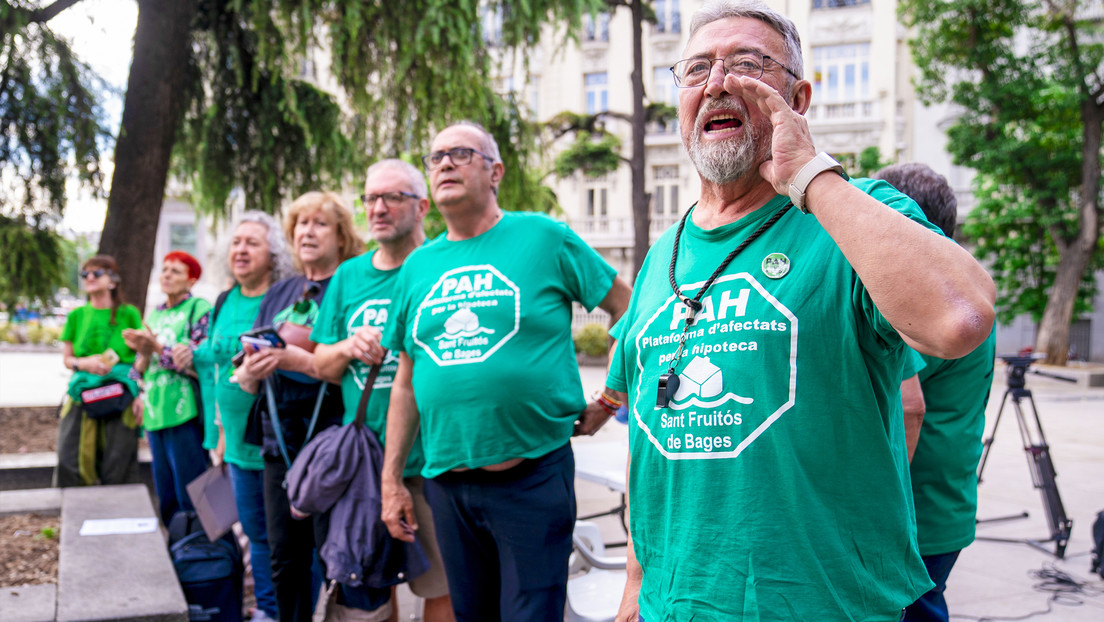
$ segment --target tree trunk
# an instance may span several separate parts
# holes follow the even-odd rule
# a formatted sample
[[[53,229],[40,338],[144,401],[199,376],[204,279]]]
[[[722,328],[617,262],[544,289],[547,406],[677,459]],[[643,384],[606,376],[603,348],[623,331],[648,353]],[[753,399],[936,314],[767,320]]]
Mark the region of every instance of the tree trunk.
[[[633,100],[632,123],[632,154],[630,159],[634,237],[633,267],[631,277],[634,282],[650,246],[650,214],[648,197],[645,187],[645,136],[646,114],[644,103],[642,44],[642,34],[644,18],[642,0],[632,0],[631,5],[633,36],[633,69],[631,77]]]
[[[1059,245],[1060,259],[1051,293],[1044,311],[1036,341],[1036,351],[1046,353],[1046,364],[1065,365],[1068,359],[1070,325],[1073,318],[1074,302],[1083,277],[1096,250],[1101,233],[1101,221],[1098,201],[1101,178],[1101,161],[1100,156],[1104,126],[1104,108],[1088,97],[1082,104],[1081,116],[1083,122],[1082,167],[1082,181],[1080,191],[1079,229],[1077,238],[1067,245]]]
[[[184,95],[189,64],[192,22],[196,11],[196,0],[139,0],[139,10],[134,49],[115,154],[112,180],[105,223],[98,252],[113,255],[119,264],[125,300],[143,309],[152,265],[158,225],[173,145],[186,103]]]

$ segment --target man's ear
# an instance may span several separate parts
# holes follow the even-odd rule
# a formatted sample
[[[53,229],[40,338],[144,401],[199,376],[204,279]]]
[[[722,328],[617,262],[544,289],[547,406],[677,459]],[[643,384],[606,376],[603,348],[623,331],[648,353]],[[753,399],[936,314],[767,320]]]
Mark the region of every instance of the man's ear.
[[[793,86],[790,101],[791,108],[801,115],[805,115],[811,104],[811,83],[806,80],[797,80]]]
[[[497,187],[504,175],[504,165],[500,162],[496,162],[492,164],[492,183]]]

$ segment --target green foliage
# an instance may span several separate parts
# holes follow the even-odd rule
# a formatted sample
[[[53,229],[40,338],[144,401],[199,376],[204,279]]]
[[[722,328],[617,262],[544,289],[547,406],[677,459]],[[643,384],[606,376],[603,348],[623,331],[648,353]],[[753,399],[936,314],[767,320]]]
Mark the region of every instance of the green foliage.
[[[61,327],[45,326],[41,324],[33,324],[27,327],[27,338],[28,342],[36,344],[49,345],[57,344],[61,334]]]
[[[53,539],[57,538],[58,534],[57,528],[47,526],[42,528],[35,538]]]
[[[579,352],[591,356],[603,356],[607,354],[610,346],[608,329],[604,326],[597,323],[592,323],[584,326],[574,335],[573,339],[576,352]]]
[[[0,185],[0,214],[12,217],[19,213],[32,217],[47,216],[60,217],[66,205],[66,180],[72,178],[96,195],[102,195],[103,173],[100,167],[100,153],[112,140],[104,124],[104,113],[98,100],[107,87],[89,67],[74,56],[67,42],[57,36],[44,24],[33,21],[32,11],[41,3],[28,0],[0,0],[0,170],[4,171],[4,183]]]
[[[433,131],[462,118],[480,122],[497,138],[507,172],[500,188],[500,201],[505,208],[554,210],[554,197],[539,188],[539,177],[527,172],[538,159],[538,130],[527,121],[512,98],[496,95],[491,88],[492,47],[510,48],[536,44],[546,23],[557,24],[561,32],[575,32],[583,15],[601,4],[600,0],[539,0],[476,2],[469,0],[412,0],[400,3],[363,0],[339,3],[320,0],[202,0],[194,31],[196,51],[191,102],[177,147],[176,171],[192,183],[195,202],[207,213],[226,213],[238,188],[246,207],[276,212],[280,204],[309,189],[359,181],[368,162],[402,153],[424,154]],[[312,71],[322,50],[329,50],[332,76]],[[483,32],[486,11],[501,17],[501,32]],[[311,85],[315,79],[326,85],[334,78],[342,94],[336,97]]]
[[[925,102],[951,101],[959,113],[947,134],[954,163],[976,169],[975,192],[979,204],[967,220],[965,232],[977,240],[976,254],[986,261],[997,282],[999,315],[1004,322],[1023,312],[1039,320],[1050,297],[1062,248],[1073,248],[1081,227],[1080,211],[1093,208],[1082,204],[1084,110],[1099,85],[1098,72],[1104,69],[1104,35],[1100,22],[1067,20],[1067,12],[1084,3],[1019,0],[962,0],[954,2],[903,0],[898,4],[903,22],[917,29],[910,45],[920,74],[916,82],[917,92]],[[1074,314],[1090,310],[1093,293],[1091,270],[1103,263],[1098,244],[1075,301]],[[1099,211],[1101,187],[1091,188]]]
[[[1049,298],[1049,289],[1054,280],[1058,263],[1058,253],[1047,229],[1052,226],[1069,226],[1068,221],[1076,214],[1061,214],[1042,209],[1024,195],[1019,188],[994,182],[988,175],[978,175],[974,181],[974,191],[978,201],[976,207],[967,217],[963,229],[976,245],[974,253],[989,260],[989,268],[998,289],[997,308],[999,321],[1006,324],[1021,313],[1029,314],[1036,323],[1040,321]],[[1074,308],[1075,315],[1091,311],[1090,303],[1095,291],[1095,282],[1089,270],[1083,277]],[[1094,269],[1104,269],[1104,260],[1098,255],[1094,261]]]
[[[73,253],[73,246],[55,232],[50,222],[43,219],[31,220],[24,216],[9,217],[0,214],[0,272],[0,301],[6,304],[8,308],[14,308],[16,302],[22,300],[30,302],[31,306],[48,305],[58,287],[66,286],[69,280],[66,266]]]
[[[0,323],[0,343],[23,344],[28,343],[46,345],[57,345],[63,328],[55,326],[46,326],[37,323],[27,324]]]
[[[581,172],[588,177],[597,178],[616,171],[622,160],[619,154],[621,142],[615,135],[608,133],[593,135],[585,131],[578,131],[575,136],[575,141],[555,157],[554,171],[559,178],[571,177],[576,171]]]
[[[882,161],[880,150],[877,146],[871,146],[862,150],[858,155],[852,154],[838,154],[837,159],[843,166],[850,176],[855,177],[869,177],[878,170],[893,163],[892,161]]]

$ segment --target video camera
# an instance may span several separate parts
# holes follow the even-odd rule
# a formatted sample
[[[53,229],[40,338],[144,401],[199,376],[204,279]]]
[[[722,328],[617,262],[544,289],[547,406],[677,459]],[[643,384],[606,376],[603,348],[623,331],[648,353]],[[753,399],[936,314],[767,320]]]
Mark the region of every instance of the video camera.
[[[1008,389],[1024,389],[1026,384],[1025,376],[1032,364],[1036,361],[1045,358],[1045,353],[1032,353],[1030,354],[998,354],[997,357],[1007,364],[1006,375]],[[1034,370],[1029,370],[1033,374],[1073,383],[1077,382],[1076,379],[1056,374]]]

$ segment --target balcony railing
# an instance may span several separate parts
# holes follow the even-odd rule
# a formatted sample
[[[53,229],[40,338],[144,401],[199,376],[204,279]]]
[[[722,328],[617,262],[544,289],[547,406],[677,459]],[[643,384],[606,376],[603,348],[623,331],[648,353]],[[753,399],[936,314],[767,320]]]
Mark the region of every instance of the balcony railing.
[[[854,121],[874,121],[881,117],[880,103],[875,100],[812,104],[806,116],[809,120],[833,122]]]
[[[591,216],[587,217],[569,219],[568,224],[575,231],[586,241],[592,245],[596,244],[605,247],[620,247],[629,248],[633,245],[634,231],[632,217]],[[660,215],[652,214],[649,227],[650,237],[652,241],[678,221],[681,215]]]

